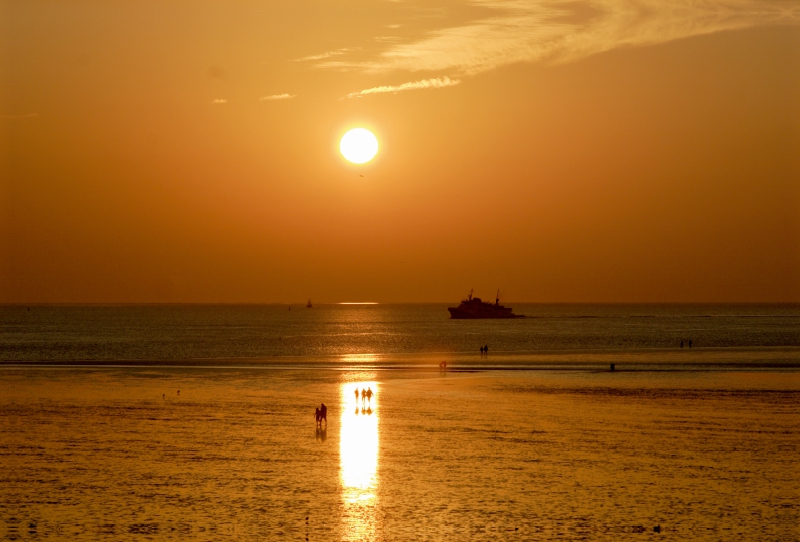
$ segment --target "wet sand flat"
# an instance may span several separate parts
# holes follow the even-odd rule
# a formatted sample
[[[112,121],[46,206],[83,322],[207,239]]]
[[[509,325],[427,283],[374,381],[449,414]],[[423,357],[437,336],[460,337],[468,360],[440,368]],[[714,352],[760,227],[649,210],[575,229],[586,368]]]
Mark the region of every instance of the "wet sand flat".
[[[675,540],[797,540],[799,532],[800,372],[719,372],[491,371],[452,373],[377,370],[177,369],[4,369],[0,385],[0,536],[12,539],[100,539],[295,540],[607,540],[659,538]],[[315,428],[314,409],[322,401],[328,406],[328,426]],[[371,401],[355,401],[355,388],[375,391]]]

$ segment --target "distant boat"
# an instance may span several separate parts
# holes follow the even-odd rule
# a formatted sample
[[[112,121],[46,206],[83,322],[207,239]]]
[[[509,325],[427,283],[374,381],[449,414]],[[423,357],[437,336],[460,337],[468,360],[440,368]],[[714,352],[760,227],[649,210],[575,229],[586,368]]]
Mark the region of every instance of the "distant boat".
[[[313,306],[310,297],[307,303],[306,308],[313,308]]]
[[[512,312],[512,308],[505,307],[499,304],[499,289],[494,305],[488,302],[484,302],[479,298],[473,296],[472,289],[468,298],[462,301],[459,307],[448,307],[452,319],[478,319],[501,318],[517,318],[524,317],[524,315],[517,315]]]

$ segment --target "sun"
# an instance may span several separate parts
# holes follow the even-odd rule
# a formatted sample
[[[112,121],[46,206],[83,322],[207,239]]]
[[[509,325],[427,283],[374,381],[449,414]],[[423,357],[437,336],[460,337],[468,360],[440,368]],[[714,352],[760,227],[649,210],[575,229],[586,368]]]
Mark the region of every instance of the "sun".
[[[374,134],[368,130],[363,128],[354,128],[345,133],[340,142],[340,151],[345,158],[352,163],[361,164],[368,162],[375,156],[378,150],[378,141]]]

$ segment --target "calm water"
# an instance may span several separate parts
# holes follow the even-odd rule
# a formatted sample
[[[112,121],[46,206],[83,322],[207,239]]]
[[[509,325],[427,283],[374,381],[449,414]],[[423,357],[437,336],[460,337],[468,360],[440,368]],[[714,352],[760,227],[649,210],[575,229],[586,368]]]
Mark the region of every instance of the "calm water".
[[[514,306],[534,318],[509,321],[450,321],[444,305],[358,306],[329,305],[316,307],[244,306],[0,307],[0,538],[19,540],[435,540],[768,540],[800,540],[800,306],[697,306]],[[312,411],[321,401],[328,405],[328,425],[316,429]],[[376,393],[370,402],[356,401],[353,391],[367,386]],[[692,340],[694,348],[679,348],[679,340]],[[477,351],[485,343],[491,347],[487,357]],[[449,371],[435,368],[445,360]]]
[[[50,362],[109,361],[176,361],[298,364],[312,362],[331,362],[347,366],[355,364],[437,364],[443,358],[457,364],[507,364],[608,363],[608,354],[632,362],[684,364],[712,363],[757,364],[767,366],[800,365],[800,305],[513,305],[515,311],[532,317],[513,320],[450,321],[445,305],[321,305],[311,308],[271,305],[263,306],[74,306],[0,307],[0,361]],[[477,349],[487,343],[491,356],[480,357]],[[681,338],[687,343],[683,351],[678,348]],[[693,352],[688,352],[688,339],[693,340]]]
[[[800,372],[588,372],[517,371],[442,374],[384,371],[177,369],[5,369],[0,370],[0,538],[23,540],[506,540],[797,540],[799,536]],[[327,428],[315,429],[312,408],[322,400],[329,406]],[[369,404],[356,403],[352,391],[368,386],[376,393]]]

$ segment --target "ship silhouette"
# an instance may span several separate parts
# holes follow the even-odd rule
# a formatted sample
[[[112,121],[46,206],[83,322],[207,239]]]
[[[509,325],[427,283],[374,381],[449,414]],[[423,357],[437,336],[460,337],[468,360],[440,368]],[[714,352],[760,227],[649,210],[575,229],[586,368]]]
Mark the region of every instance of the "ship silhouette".
[[[513,314],[512,308],[506,307],[499,304],[499,289],[496,298],[495,303],[485,302],[478,298],[473,296],[472,289],[467,299],[461,301],[461,304],[457,307],[448,307],[452,319],[477,319],[500,318],[518,318],[525,316]]]

